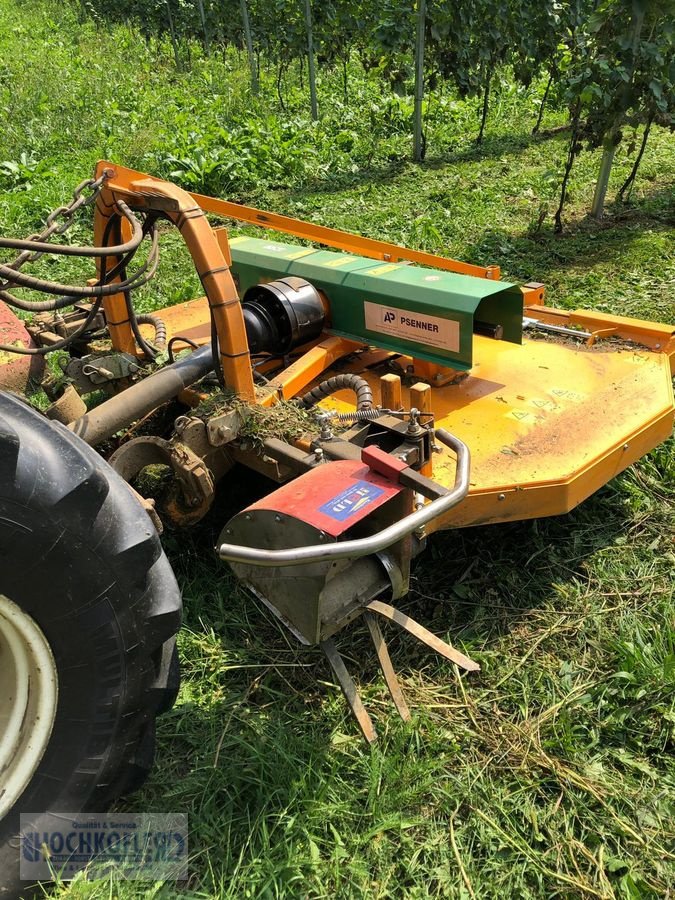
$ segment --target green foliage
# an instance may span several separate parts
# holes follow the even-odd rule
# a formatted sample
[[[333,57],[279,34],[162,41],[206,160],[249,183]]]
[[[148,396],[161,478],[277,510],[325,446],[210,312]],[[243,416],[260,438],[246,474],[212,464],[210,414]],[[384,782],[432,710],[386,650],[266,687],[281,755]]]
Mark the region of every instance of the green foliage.
[[[666,0],[603,0],[586,22],[584,39],[579,41],[579,52],[570,69],[567,80],[569,103],[580,100],[582,124],[581,136],[587,139],[592,148],[608,141],[613,144],[620,142],[622,126],[642,124],[657,115],[659,123],[672,128],[675,111],[673,91],[675,80],[675,24],[672,13],[672,4]]]
[[[80,880],[45,890],[62,900],[212,898],[472,898],[487,900],[595,897],[655,900],[675,890],[675,711],[673,706],[675,449],[672,440],[566,517],[437,534],[415,568],[409,614],[481,660],[480,677],[459,679],[453,667],[388,629],[392,656],[414,715],[408,726],[395,717],[363,626],[356,622],[338,638],[382,737],[378,748],[364,748],[321,653],[300,649],[266,609],[240,590],[211,550],[228,515],[256,489],[239,474],[228,480],[211,517],[197,532],[164,535],[185,599],[185,626],[179,638],[184,680],[178,704],[158,725],[158,762],[143,792],[118,804],[124,811],[188,812],[191,858],[188,885]],[[168,40],[142,39],[136,29],[110,22],[100,28],[57,0],[0,0],[0,159],[43,163],[46,173],[5,183],[0,194],[1,233],[25,237],[103,157],[159,175],[180,167],[204,172],[189,183],[204,189],[228,182],[227,195],[294,216],[478,263],[498,263],[509,281],[544,280],[551,304],[667,321],[672,317],[675,270],[671,231],[675,150],[667,132],[656,124],[632,209],[617,209],[611,230],[582,222],[598,152],[583,154],[572,175],[570,209],[576,227],[560,238],[536,229],[537,216],[553,203],[566,134],[531,137],[532,106],[544,87],[537,79],[526,89],[504,74],[495,81],[491,129],[480,152],[474,147],[475,105],[441,83],[432,93],[426,122],[433,153],[421,167],[407,162],[412,101],[393,93],[354,55],[349,64],[350,102],[344,103],[340,73],[323,73],[324,112],[318,125],[310,123],[296,72],[287,76],[285,113],[275,100],[275,73],[263,67],[260,98],[250,97],[247,66],[233,48],[206,61],[192,41],[192,71],[176,72]],[[204,293],[177,231],[162,232],[159,276],[136,296],[143,311],[191,299]],[[34,271],[58,280],[90,276],[72,258],[54,265],[43,258]],[[622,179],[631,167],[626,147],[619,147],[615,175]],[[237,163],[238,147],[250,154],[256,182]],[[223,146],[230,168],[203,164]],[[290,154],[289,168],[270,167],[278,154]],[[552,107],[549,123],[563,125],[565,114]],[[73,239],[91,237],[86,221]]]

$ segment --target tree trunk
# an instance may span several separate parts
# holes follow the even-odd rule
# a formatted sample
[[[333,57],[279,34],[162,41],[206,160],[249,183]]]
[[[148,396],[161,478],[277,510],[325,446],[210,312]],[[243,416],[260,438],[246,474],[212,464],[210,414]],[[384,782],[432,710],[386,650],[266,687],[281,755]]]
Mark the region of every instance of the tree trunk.
[[[578,135],[581,104],[578,99],[572,117],[572,127],[565,170],[561,187],[561,191],[559,205],[554,218],[554,233],[559,234],[563,232],[562,219],[562,214],[567,196],[567,187],[576,154],[576,147]]]
[[[426,0],[418,0],[417,7],[417,24],[415,54],[415,84],[413,138],[413,160],[417,162],[422,161],[424,154],[422,128],[422,111],[424,96],[424,63],[425,39]]]
[[[277,75],[277,93],[281,108],[285,112],[286,110],[282,90],[282,81],[284,68],[283,64],[280,60],[278,64]]]
[[[545,107],[549,92],[554,76],[554,71],[552,66],[549,72],[549,77],[541,103],[536,123],[532,130],[533,135],[538,133],[542,122]]]
[[[249,68],[251,77],[251,90],[254,95],[257,95],[259,91],[259,84],[255,58],[254,54],[247,0],[240,0],[241,15],[245,38]]]
[[[198,5],[203,32],[205,53],[208,58],[210,55],[210,43],[208,30],[207,28],[205,12],[203,0],[198,0]]]
[[[346,48],[346,54],[343,58],[343,96],[345,104],[349,103],[348,102],[349,97],[348,86],[349,88],[348,79],[348,67],[350,56],[350,52],[349,48]]]
[[[316,78],[313,39],[311,5],[310,0],[305,0],[305,15],[307,34],[308,66],[308,70],[310,93],[310,98],[311,116],[314,121],[318,121],[318,107],[316,85]]]
[[[488,113],[490,88],[491,84],[492,72],[489,71],[486,77],[483,102],[481,124],[477,141],[478,145],[482,144],[487,117]]]
[[[172,12],[171,11],[170,0],[165,0],[170,34],[176,68],[179,73],[182,69],[180,58],[179,51]]]
[[[646,123],[640,148],[629,175],[621,187],[617,194],[617,201],[623,201],[625,192],[628,191],[628,197],[630,195],[647,143],[651,127],[655,114],[651,112]]]

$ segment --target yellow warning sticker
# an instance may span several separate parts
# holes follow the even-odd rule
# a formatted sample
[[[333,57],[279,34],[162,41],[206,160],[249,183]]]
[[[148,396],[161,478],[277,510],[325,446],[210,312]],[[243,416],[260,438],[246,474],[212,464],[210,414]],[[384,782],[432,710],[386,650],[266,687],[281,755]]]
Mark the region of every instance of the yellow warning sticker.
[[[579,403],[586,399],[586,394],[563,388],[551,388],[549,392],[558,401],[569,401],[575,403]]]
[[[379,276],[398,269],[402,267],[397,264],[386,264],[368,270],[362,274],[369,275]]]
[[[552,411],[558,408],[558,404],[553,401],[553,400],[541,398],[534,398],[529,401],[530,405],[538,409]]]
[[[285,258],[291,260],[298,259],[312,253],[317,252],[311,248],[301,248],[286,254]]]
[[[353,261],[357,261],[359,257],[351,256],[343,256],[329,261],[324,264],[325,267],[336,268],[344,265]]]
[[[523,423],[532,423],[537,421],[537,416],[533,413],[526,410],[518,409],[514,409],[505,414],[507,417]]]

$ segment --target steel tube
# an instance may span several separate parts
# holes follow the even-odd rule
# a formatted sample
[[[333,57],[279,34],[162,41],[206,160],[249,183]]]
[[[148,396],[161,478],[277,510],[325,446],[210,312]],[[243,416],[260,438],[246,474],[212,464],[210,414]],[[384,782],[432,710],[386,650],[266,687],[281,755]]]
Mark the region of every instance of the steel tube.
[[[206,345],[185,358],[163,368],[96,407],[68,426],[76,434],[91,446],[95,446],[112,435],[123,427],[137,420],[162,404],[172,399],[184,389],[193,384],[214,369],[211,345]]]
[[[339,559],[356,558],[381,552],[448,511],[463,499],[468,494],[470,467],[470,451],[462,441],[442,428],[434,432],[437,439],[456,453],[457,459],[454,487],[442,496],[379,532],[367,537],[325,545],[311,545],[281,550],[268,550],[225,543],[218,548],[219,557],[230,562],[267,567],[301,565]]]

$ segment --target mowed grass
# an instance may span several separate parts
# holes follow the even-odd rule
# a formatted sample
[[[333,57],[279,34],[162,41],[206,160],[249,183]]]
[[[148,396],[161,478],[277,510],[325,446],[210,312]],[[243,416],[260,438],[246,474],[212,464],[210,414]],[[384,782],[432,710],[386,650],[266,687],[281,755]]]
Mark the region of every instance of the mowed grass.
[[[189,813],[192,875],[187,886],[80,882],[51,889],[58,897],[398,897],[427,898],[667,897],[675,892],[675,599],[675,462],[670,441],[565,517],[438,534],[415,566],[412,593],[400,606],[482,663],[480,675],[467,677],[392,628],[386,634],[414,716],[408,725],[396,718],[360,622],[341,633],[338,643],[376,721],[381,741],[369,749],[360,738],[320,651],[302,650],[266,610],[238,588],[212,550],[226,517],[256,486],[242,478],[227,480],[210,518],[188,534],[167,534],[165,543],[184,591],[186,623],[180,638],[184,680],[177,707],[159,722],[157,766],[143,791],[118,805],[121,810]],[[675,149],[668,133],[654,132],[630,205],[610,208],[602,225],[585,218],[599,156],[584,153],[575,167],[565,236],[551,235],[551,221],[566,135],[530,136],[538,90],[518,93],[506,80],[498,93],[484,147],[475,149],[476,103],[436,97],[431,107],[428,158],[421,167],[407,162],[410,139],[382,89],[354,73],[351,104],[340,108],[339,77],[322,76],[322,123],[307,122],[306,96],[290,86],[287,113],[278,113],[269,72],[263,99],[254,104],[247,94],[245,69],[233,55],[205,62],[195,48],[192,73],[175,74],[168,47],[149,47],[128,27],[81,24],[68,4],[0,0],[0,160],[16,161],[26,152],[28,175],[2,181],[0,220],[2,234],[28,235],[102,157],[167,176],[170,155],[215,146],[214,126],[235,130],[248,118],[263,124],[260,150],[250,144],[251,166],[261,173],[254,185],[235,173],[229,194],[273,209],[482,263],[499,263],[506,278],[546,281],[550,303],[663,320],[674,319],[675,253],[672,226]],[[178,237],[167,231],[159,277],[138,299],[144,309],[186,299],[200,291]],[[266,178],[264,158],[285,153],[283,142],[296,141],[303,164]],[[631,160],[620,151],[609,198],[628,172]],[[62,275],[76,271],[44,262],[41,271]],[[562,112],[548,112],[545,127],[562,124]],[[205,187],[224,176],[201,169]],[[75,236],[87,239],[86,221]]]

